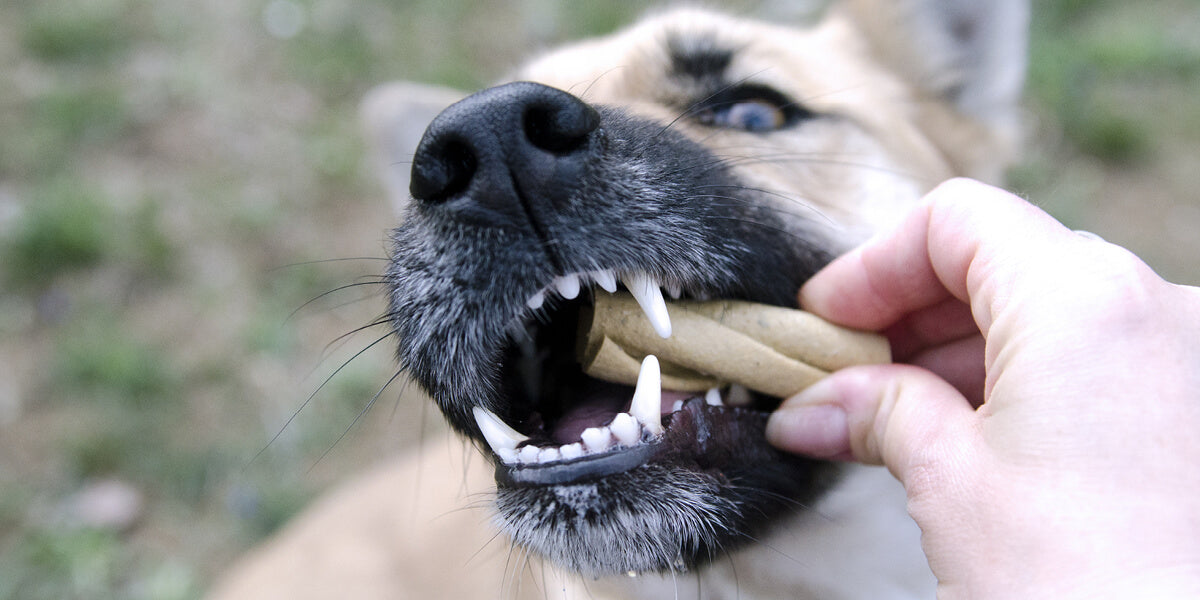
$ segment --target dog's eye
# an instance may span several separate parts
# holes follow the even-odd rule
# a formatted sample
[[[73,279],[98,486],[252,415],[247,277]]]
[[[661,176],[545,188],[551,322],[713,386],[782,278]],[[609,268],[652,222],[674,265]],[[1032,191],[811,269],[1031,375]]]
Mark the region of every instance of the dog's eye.
[[[812,116],[810,112],[782,94],[773,89],[760,86],[737,86],[717,93],[704,100],[695,108],[694,118],[701,124],[713,127],[736,129],[757,133],[762,133],[783,129]]]

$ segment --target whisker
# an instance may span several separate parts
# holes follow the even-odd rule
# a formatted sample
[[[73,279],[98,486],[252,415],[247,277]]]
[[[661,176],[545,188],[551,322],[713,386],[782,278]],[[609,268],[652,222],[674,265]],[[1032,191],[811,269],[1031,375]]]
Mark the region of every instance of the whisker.
[[[404,373],[403,369],[396,371],[388,380],[372,397],[364,407],[355,417],[342,433],[321,455],[310,467],[307,472],[310,472],[337,446],[372,407],[383,392],[398,378]]]
[[[377,280],[361,281],[353,283],[342,285],[322,293],[308,300],[292,311],[283,322],[286,324],[301,311],[312,304],[326,297],[341,291],[357,287],[377,285],[385,285],[388,280],[381,278]]]
[[[290,416],[263,448],[258,451],[250,460],[247,465],[254,463],[271,445],[275,443],[282,434],[298,416],[311,402],[317,395],[331,380],[354,360],[384,340],[392,336],[394,332],[390,332],[378,338],[346,360],[325,379],[301,404]]]
[[[265,272],[269,273],[285,269],[311,265],[338,262],[361,261],[388,261],[389,259],[382,257],[343,257],[341,258],[323,259],[290,263],[270,268]]]

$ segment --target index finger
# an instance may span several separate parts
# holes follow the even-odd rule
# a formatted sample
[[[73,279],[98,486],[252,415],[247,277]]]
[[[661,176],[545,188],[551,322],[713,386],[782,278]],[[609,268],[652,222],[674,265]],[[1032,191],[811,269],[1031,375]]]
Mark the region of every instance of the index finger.
[[[1044,212],[1012,194],[972,180],[958,179],[943,183],[925,197],[919,208],[911,213],[898,228],[873,239],[828,265],[801,289],[801,306],[834,322],[859,329],[880,330],[893,325],[907,315],[953,299],[969,304],[979,330],[986,335],[1000,291],[1023,266],[1046,256],[1046,247],[1075,235]]]

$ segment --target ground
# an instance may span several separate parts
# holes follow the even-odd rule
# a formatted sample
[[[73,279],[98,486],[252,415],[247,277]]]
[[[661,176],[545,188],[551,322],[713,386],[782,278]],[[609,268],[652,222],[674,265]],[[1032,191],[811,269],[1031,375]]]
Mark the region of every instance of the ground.
[[[399,381],[372,399],[395,371],[387,341],[346,362],[386,332],[377,327],[340,339],[384,310],[377,293],[391,208],[365,164],[356,103],[372,85],[401,77],[477,90],[542,46],[615,27],[643,10],[638,2],[474,1],[280,0],[149,3],[127,0],[20,0],[0,5],[0,379],[0,598],[194,598],[240,552],[278,527],[316,493],[374,460],[408,447],[442,426],[419,395]],[[1010,186],[1070,224],[1130,247],[1173,282],[1200,284],[1200,110],[1200,5],[1192,1],[1045,0],[1037,3],[1029,95],[1030,150],[1011,174]],[[745,2],[745,11],[780,11],[782,2]]]

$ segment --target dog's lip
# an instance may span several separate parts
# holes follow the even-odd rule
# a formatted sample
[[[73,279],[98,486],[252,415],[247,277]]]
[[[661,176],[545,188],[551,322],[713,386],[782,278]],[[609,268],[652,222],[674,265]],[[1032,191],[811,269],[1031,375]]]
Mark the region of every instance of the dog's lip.
[[[704,468],[710,468],[728,460],[729,438],[741,434],[741,429],[747,422],[760,429],[765,423],[767,412],[752,409],[712,405],[700,397],[693,397],[683,402],[679,409],[664,416],[664,433],[653,439],[631,446],[619,446],[602,453],[587,455],[570,460],[547,463],[496,463],[495,476],[498,484],[509,487],[529,487],[580,484],[627,472],[653,464],[672,461],[680,465],[690,464]]]

